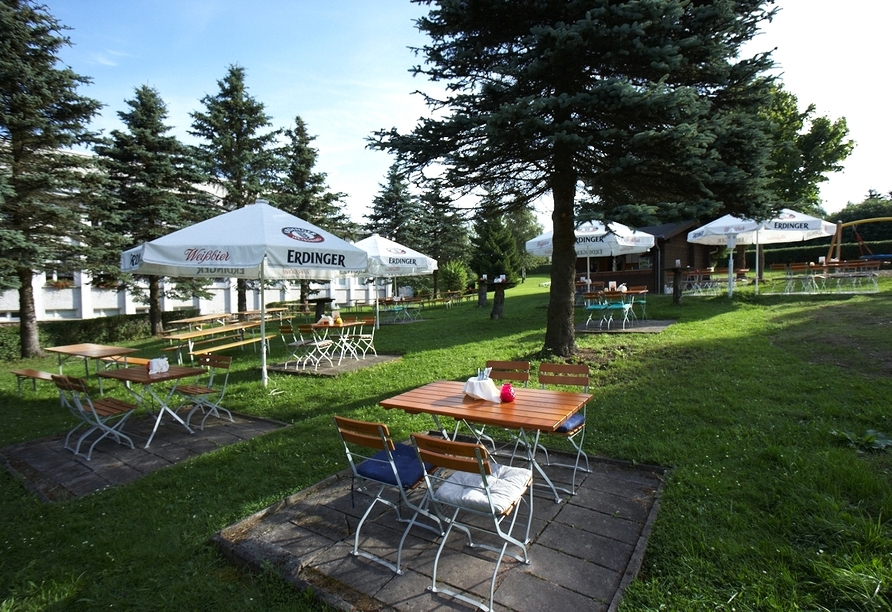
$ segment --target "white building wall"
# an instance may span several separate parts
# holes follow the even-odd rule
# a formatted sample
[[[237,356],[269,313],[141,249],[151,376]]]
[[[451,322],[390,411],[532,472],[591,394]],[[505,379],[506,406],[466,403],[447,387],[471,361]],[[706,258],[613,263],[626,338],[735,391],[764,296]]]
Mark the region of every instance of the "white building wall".
[[[135,302],[130,294],[112,289],[102,289],[90,285],[87,276],[76,272],[74,287],[56,288],[47,284],[45,274],[35,275],[33,281],[37,321],[92,318],[122,314],[135,314],[147,311],[148,306]],[[376,289],[381,299],[392,295],[390,284],[366,284],[364,277],[354,278],[336,279],[326,284],[314,284],[313,288],[320,292],[314,297],[330,297],[334,299],[333,306],[342,308],[358,304],[374,304]],[[235,279],[229,279],[209,286],[212,297],[208,299],[174,300],[162,298],[162,310],[167,311],[197,308],[201,314],[221,312],[235,312],[237,305],[237,284]],[[0,291],[0,321],[19,321],[19,301],[18,290]],[[300,289],[283,282],[277,286],[263,290],[264,303],[300,300]],[[261,306],[261,292],[256,289],[248,292],[248,310],[259,310]]]

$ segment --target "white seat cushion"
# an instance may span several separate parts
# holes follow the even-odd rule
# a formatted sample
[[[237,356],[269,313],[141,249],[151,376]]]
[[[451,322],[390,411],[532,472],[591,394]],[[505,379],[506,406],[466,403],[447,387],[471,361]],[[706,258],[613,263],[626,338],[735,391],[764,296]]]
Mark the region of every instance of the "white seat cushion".
[[[446,480],[437,491],[435,496],[438,501],[446,504],[489,513],[490,509],[480,475],[466,472],[456,472]],[[532,474],[530,469],[499,465],[491,461],[493,474],[487,477],[494,507],[498,514],[502,514],[523,495],[530,481]]]

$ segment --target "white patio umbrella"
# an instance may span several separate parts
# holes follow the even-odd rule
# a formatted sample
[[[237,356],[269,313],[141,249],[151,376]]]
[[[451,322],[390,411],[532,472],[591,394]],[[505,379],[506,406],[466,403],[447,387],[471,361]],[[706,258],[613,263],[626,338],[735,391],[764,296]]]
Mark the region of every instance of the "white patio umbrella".
[[[385,277],[389,278],[405,276],[420,276],[431,274],[438,269],[437,260],[376,234],[372,235],[354,244],[368,254],[367,274],[372,277]],[[378,325],[378,300],[376,291],[376,325]]]
[[[121,258],[121,271],[139,274],[185,277],[224,277],[261,280],[261,336],[265,336],[265,302],[262,297],[263,281],[267,279],[329,279],[342,277],[366,269],[369,260],[366,252],[310,223],[259,200],[254,204],[232,211],[174,232],[124,252]],[[262,380],[265,387],[268,381],[265,342],[262,342]]]
[[[789,209],[783,209],[776,217],[764,222],[738,218],[731,215],[727,215],[688,233],[688,242],[710,245],[726,245],[732,250],[729,254],[729,298],[733,292],[733,248],[738,244],[752,244],[756,245],[775,244],[802,241],[833,235],[836,230],[835,224]],[[758,293],[758,255],[756,261],[756,293]]]
[[[604,223],[597,221],[590,221],[582,224],[575,231],[575,249],[577,257],[586,257],[588,266],[589,257],[603,257],[646,252],[653,248],[655,241],[654,236],[645,232],[634,230],[625,225],[615,222]],[[525,242],[526,251],[534,256],[551,257],[553,250],[553,230]]]

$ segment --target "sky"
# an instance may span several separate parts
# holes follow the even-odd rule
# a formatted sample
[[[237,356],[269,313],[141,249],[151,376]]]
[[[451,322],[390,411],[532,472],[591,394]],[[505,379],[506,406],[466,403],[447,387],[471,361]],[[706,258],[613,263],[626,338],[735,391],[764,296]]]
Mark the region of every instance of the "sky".
[[[435,93],[437,85],[408,72],[421,60],[409,47],[422,47],[427,40],[413,25],[426,9],[405,0],[44,0],[50,13],[67,27],[73,46],[62,51],[61,58],[78,73],[94,81],[80,91],[106,105],[92,126],[107,132],[122,127],[117,115],[139,85],[154,87],[168,106],[170,132],[191,145],[199,142],[188,134],[191,112],[204,110],[201,98],[216,95],[230,64],[245,67],[248,93],[264,105],[274,127],[293,127],[296,115],[303,119],[318,151],[317,171],[326,173],[329,189],[346,193],[347,210],[355,222],[364,223],[372,201],[380,190],[393,159],[388,153],[366,149],[367,138],[378,129],[410,130],[428,111],[416,89]],[[817,114],[834,120],[845,116],[855,148],[842,173],[834,173],[820,188],[824,207],[828,214],[863,199],[871,188],[886,194],[892,189],[887,153],[892,139],[883,58],[889,55],[884,30],[892,20],[892,3],[875,0],[850,0],[843,5],[812,0],[778,0],[779,13],[745,49],[746,54],[772,50],[784,87],[798,98],[801,108],[814,103]],[[539,210],[541,222],[549,227],[548,210]]]

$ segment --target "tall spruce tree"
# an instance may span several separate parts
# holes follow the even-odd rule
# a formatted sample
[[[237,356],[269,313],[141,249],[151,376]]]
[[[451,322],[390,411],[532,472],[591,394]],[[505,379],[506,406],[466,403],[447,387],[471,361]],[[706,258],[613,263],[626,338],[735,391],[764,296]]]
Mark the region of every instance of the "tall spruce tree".
[[[19,304],[21,357],[41,355],[32,283],[35,273],[61,268],[78,269],[95,236],[90,207],[103,181],[91,156],[73,153],[70,148],[91,144],[96,135],[88,129],[89,123],[102,106],[99,102],[79,94],[77,89],[91,81],[59,63],[58,52],[71,42],[64,32],[67,28],[46,12],[45,7],[29,0],[1,0],[0,5],[0,176],[0,225],[3,229],[0,244],[0,272],[15,275],[4,279],[4,285],[18,287]]]
[[[412,235],[411,227],[418,217],[418,202],[409,189],[409,184],[397,164],[392,164],[389,169],[384,184],[379,185],[381,189],[372,201],[372,208],[369,214],[365,216],[368,221],[363,228],[370,234],[376,233],[384,237],[409,246],[408,242]]]
[[[504,212],[504,205],[500,196],[489,190],[482,200],[474,219],[470,266],[480,279],[484,274],[490,280],[504,274],[508,282],[516,282],[520,275],[522,262],[515,237],[507,226]]]
[[[279,168],[274,146],[279,130],[269,130],[272,124],[264,109],[264,105],[249,95],[245,83],[245,68],[231,64],[225,77],[218,81],[219,92],[215,96],[207,95],[200,100],[205,107],[205,112],[196,111],[190,114],[193,120],[190,134],[204,140],[199,149],[204,168],[209,177],[209,181],[220,188],[222,205],[226,211],[232,211],[254,203],[258,197],[267,192]],[[238,278],[238,311],[247,310],[246,281]]]
[[[449,262],[458,262],[463,265],[467,263],[469,250],[469,235],[468,224],[463,212],[453,206],[451,198],[447,197],[439,184],[434,183],[420,194],[419,226],[414,244],[407,245],[438,260],[438,270],[434,272],[433,279],[434,283],[433,287],[435,296],[440,294],[439,269]]]
[[[134,98],[126,101],[129,111],[117,112],[127,131],[113,130],[107,144],[95,147],[107,174],[114,212],[114,220],[107,223],[126,243],[125,248],[146,242],[210,217],[215,213],[210,195],[196,187],[207,182],[207,177],[199,168],[194,149],[183,144],[175,136],[166,135],[172,128],[164,123],[168,115],[166,105],[156,90],[147,86],[136,87]],[[148,306],[152,333],[159,334],[163,331],[161,298],[162,294],[161,276],[147,276],[149,295],[144,295],[141,286],[132,282],[127,288]],[[166,292],[167,297],[178,298],[207,293],[200,290],[207,283],[193,279],[176,279]],[[114,268],[119,265],[115,259]]]
[[[315,137],[309,135],[305,122],[297,115],[294,127],[283,131],[286,140],[285,145],[276,150],[280,171],[272,185],[269,197],[279,208],[293,214],[341,237],[355,239],[358,229],[343,211],[345,193],[330,191],[326,183],[327,175],[314,170],[318,159],[318,150],[311,146]]]
[[[316,138],[309,135],[305,122],[297,115],[294,127],[284,130],[285,144],[276,150],[280,172],[273,183],[269,196],[271,202],[281,209],[318,226],[340,237],[355,241],[359,236],[359,226],[343,212],[343,200],[345,193],[330,191],[326,183],[326,174],[314,170],[318,157],[318,151],[312,147],[312,141]],[[299,280],[302,301],[306,301],[310,294],[311,279]]]
[[[566,356],[574,352],[574,231],[578,207],[587,215],[618,220],[664,221],[725,211],[760,217],[775,207],[766,170],[770,146],[767,123],[758,113],[767,103],[770,84],[762,75],[772,64],[768,54],[740,60],[739,50],[771,15],[772,0],[667,0],[606,2],[602,0],[476,0],[465,2],[414,0],[433,9],[417,23],[432,41],[422,49],[426,62],[413,70],[445,84],[448,97],[426,99],[435,113],[404,135],[393,129],[376,132],[370,146],[392,151],[413,180],[422,181],[429,166],[443,166],[437,174],[448,186],[464,192],[489,183],[504,193],[522,194],[514,203],[519,207],[550,193],[553,203],[554,251],[544,350]]]

